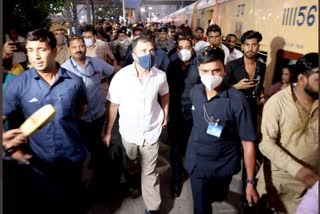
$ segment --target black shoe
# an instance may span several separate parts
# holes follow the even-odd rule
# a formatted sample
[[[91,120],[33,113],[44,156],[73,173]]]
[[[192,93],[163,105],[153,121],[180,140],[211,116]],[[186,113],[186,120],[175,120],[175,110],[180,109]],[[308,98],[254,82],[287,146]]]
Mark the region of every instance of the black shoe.
[[[153,210],[149,210],[145,209],[145,214],[158,214],[158,211]]]

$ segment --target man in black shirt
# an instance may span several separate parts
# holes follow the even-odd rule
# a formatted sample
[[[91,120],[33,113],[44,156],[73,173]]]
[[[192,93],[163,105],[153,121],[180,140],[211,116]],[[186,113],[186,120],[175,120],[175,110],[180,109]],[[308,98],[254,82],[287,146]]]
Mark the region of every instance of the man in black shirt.
[[[240,149],[243,146],[244,156],[244,160],[248,179],[246,180],[245,191],[246,198],[250,206],[257,202],[259,196],[255,188],[255,146],[253,141],[256,139],[256,130],[250,113],[248,113],[248,104],[243,94],[235,89],[223,83],[223,77],[225,73],[224,62],[224,52],[219,48],[214,48],[208,47],[198,58],[198,68],[202,84],[195,86],[191,91],[190,96],[192,103],[193,125],[188,144],[185,162],[185,166],[190,175],[191,185],[194,200],[193,205],[195,214],[205,214],[212,213],[211,202],[225,200],[233,174],[239,173],[241,156]]]
[[[253,118],[255,123],[257,122],[257,116],[259,104],[264,104],[265,102],[263,83],[265,74],[265,70],[266,68],[265,64],[257,60],[257,53],[259,50],[259,43],[262,39],[262,35],[258,32],[250,30],[242,35],[241,39],[244,56],[241,58],[231,61],[226,65],[227,73],[224,79],[224,82],[232,86],[242,92],[246,97],[250,105],[251,110]]]
[[[178,40],[178,46],[176,50],[178,58],[169,64],[167,72],[167,79],[171,93],[170,100],[171,104],[169,110],[170,120],[168,126],[168,132],[171,149],[171,162],[173,171],[172,180],[172,188],[171,190],[174,197],[178,197],[180,195],[182,184],[182,172],[183,174],[182,158],[185,154],[186,147],[192,126],[192,121],[190,91],[196,84],[200,83],[200,79],[197,66],[196,55],[192,47],[192,43],[191,39],[187,37],[183,37]]]

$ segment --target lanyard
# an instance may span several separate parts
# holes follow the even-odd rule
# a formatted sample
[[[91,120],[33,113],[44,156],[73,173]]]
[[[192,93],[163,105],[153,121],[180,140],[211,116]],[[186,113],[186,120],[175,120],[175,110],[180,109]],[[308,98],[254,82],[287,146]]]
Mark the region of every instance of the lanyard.
[[[211,116],[208,115],[206,108],[206,104],[204,104],[203,107],[204,115],[204,119],[205,119],[207,123],[215,123],[215,126],[217,126],[220,121],[221,120],[217,118],[216,120],[215,117],[213,115]]]
[[[88,64],[90,64],[93,70],[93,74],[89,75],[83,72],[78,70],[77,67],[79,65],[75,65],[73,62],[71,57],[70,56],[70,61],[72,65],[77,71],[78,72],[83,75],[87,77],[91,77],[97,74],[98,74],[100,73],[96,71],[94,65],[93,66],[92,62],[88,62]],[[86,68],[85,69],[86,71]]]

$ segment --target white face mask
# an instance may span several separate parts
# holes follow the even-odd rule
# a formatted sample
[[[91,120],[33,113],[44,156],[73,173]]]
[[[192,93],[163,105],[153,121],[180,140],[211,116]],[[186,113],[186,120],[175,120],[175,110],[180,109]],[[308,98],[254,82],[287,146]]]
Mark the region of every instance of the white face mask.
[[[212,90],[216,88],[216,87],[220,85],[223,80],[224,79],[220,76],[205,75],[201,75],[201,80],[203,84],[204,84],[207,89]]]
[[[181,60],[185,62],[186,61],[188,61],[191,57],[192,56],[191,51],[184,49],[183,49],[178,52],[178,56]]]
[[[121,44],[125,44],[126,43],[126,39],[122,41],[119,40],[120,45]]]
[[[86,39],[85,37],[84,42],[85,40],[85,44],[88,48],[89,47],[93,45],[93,40],[91,39]]]

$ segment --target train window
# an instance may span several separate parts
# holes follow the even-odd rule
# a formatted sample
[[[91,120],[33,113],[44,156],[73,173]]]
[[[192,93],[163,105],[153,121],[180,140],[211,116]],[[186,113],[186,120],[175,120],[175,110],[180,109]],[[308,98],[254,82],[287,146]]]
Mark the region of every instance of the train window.
[[[282,49],[280,49],[277,53],[277,55],[274,75],[272,84],[273,84],[281,80],[282,67],[286,65],[293,64],[303,55],[295,52],[286,51]]]

